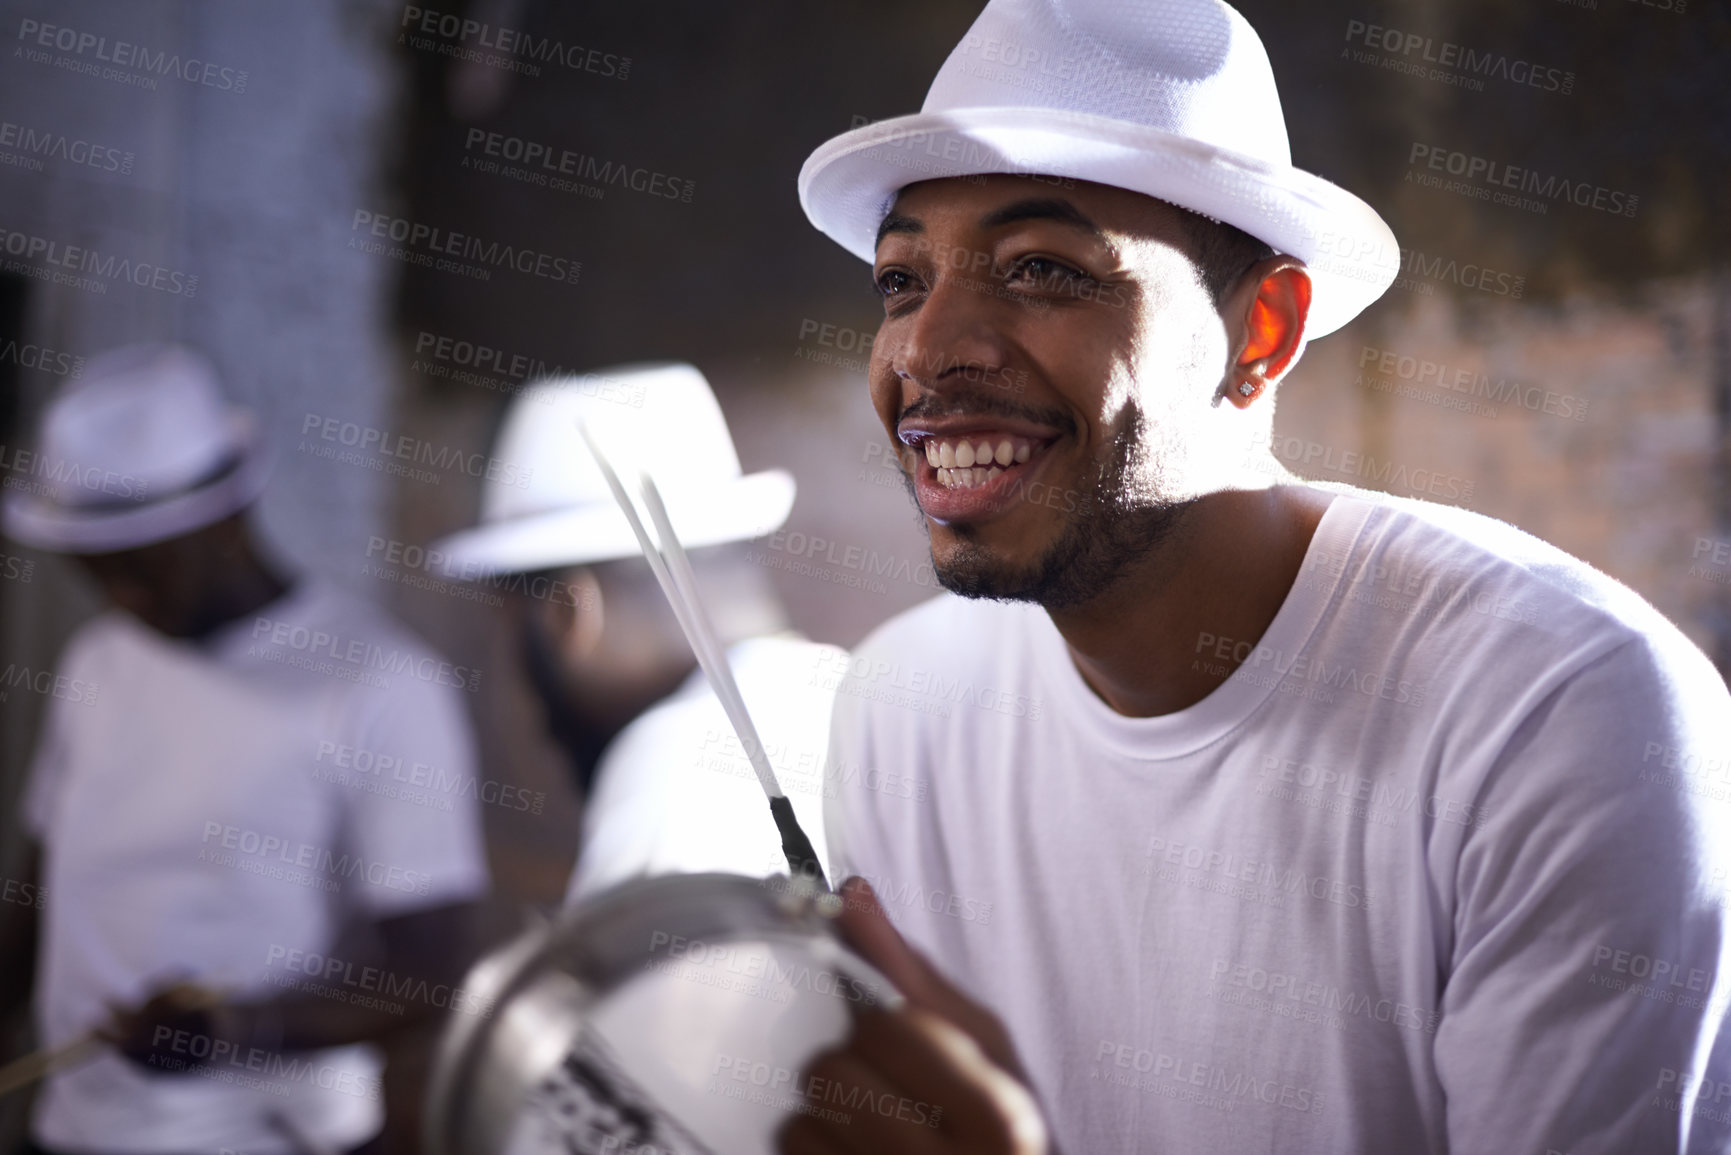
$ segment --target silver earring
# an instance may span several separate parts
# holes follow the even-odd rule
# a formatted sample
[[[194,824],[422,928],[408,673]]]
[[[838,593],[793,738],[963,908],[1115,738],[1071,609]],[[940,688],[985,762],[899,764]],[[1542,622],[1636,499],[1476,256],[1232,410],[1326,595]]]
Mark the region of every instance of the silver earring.
[[[1254,384],[1247,380],[1240,383],[1238,387],[1238,392],[1245,397],[1251,397],[1256,393],[1257,389]]]

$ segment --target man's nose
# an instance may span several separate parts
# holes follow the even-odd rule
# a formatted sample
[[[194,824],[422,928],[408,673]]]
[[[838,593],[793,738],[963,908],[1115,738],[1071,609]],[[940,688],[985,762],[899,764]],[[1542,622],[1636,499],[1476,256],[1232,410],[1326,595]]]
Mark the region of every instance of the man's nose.
[[[901,329],[900,342],[890,358],[893,371],[903,379],[934,390],[965,376],[977,379],[981,373],[994,373],[1003,368],[1009,344],[1003,329],[1005,320],[990,293],[990,281],[947,269],[937,273],[936,281],[916,310],[909,325]]]

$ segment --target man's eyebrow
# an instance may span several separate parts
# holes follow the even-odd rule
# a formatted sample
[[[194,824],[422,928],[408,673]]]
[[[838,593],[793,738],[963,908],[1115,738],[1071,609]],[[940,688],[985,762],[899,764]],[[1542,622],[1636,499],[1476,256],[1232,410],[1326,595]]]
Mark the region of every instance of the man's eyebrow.
[[[989,229],[1020,221],[1036,219],[1051,220],[1073,226],[1097,237],[1103,236],[1099,228],[1069,201],[1059,198],[1034,198],[1017,201],[986,214],[980,221],[980,227]]]
[[[878,229],[875,243],[879,245],[888,234],[899,233],[920,234],[924,232],[924,224],[917,219],[892,213],[883,220]]]

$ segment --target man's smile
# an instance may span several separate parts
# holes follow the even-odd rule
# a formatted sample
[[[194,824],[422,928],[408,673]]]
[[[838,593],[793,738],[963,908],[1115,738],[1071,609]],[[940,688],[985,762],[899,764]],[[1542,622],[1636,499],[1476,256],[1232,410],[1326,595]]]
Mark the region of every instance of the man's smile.
[[[940,523],[968,521],[999,514],[1013,496],[1025,496],[1025,488],[1044,462],[1059,433],[1053,428],[995,417],[960,417],[929,421],[907,420],[898,428],[899,439],[916,452],[910,455],[916,500],[926,516]]]

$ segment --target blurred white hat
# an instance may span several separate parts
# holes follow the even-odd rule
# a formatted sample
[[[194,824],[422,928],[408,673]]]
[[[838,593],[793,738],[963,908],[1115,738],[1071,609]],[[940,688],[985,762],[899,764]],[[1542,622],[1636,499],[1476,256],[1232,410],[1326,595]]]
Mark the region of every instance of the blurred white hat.
[[[791,511],[795,490],[793,477],[779,468],[744,476],[721,410],[706,379],[693,365],[644,362],[542,381],[528,387],[510,404],[492,455],[503,466],[483,483],[479,526],[435,542],[428,550],[442,554],[445,573],[466,579],[639,556],[639,544],[578,432],[579,419],[586,422],[618,469],[647,469],[660,490],[681,543],[689,548],[753,539],[781,526]]]
[[[66,553],[105,553],[147,545],[204,528],[246,507],[264,490],[269,464],[260,429],[250,413],[226,403],[212,366],[200,353],[178,345],[154,343],[123,347],[92,358],[81,378],[65,387],[50,403],[42,420],[38,446],[27,465],[9,478],[3,516],[7,534],[26,545]]]
[[[813,225],[858,257],[874,259],[877,229],[903,187],[924,180],[997,173],[1043,174],[1105,184],[1148,195],[1235,226],[1309,265],[1314,289],[1307,333],[1315,337],[1337,329],[1381,295],[1399,272],[1399,247],[1390,229],[1370,206],[1341,187],[1292,166],[1287,131],[1272,70],[1259,36],[1238,12],[1219,0],[991,0],[937,73],[920,113],[877,122],[833,138],[811,154],[799,173],[799,199]]]

